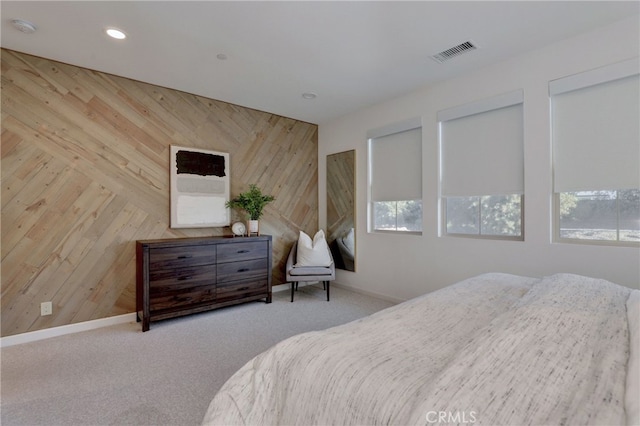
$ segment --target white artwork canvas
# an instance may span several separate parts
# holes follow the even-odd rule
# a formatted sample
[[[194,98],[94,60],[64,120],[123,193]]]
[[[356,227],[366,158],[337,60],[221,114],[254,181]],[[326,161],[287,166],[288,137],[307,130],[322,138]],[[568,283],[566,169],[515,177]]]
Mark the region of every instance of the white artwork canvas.
[[[230,210],[226,206],[230,193],[230,179],[229,154],[215,151],[175,146],[171,145],[171,228],[217,227],[228,226],[230,222]]]

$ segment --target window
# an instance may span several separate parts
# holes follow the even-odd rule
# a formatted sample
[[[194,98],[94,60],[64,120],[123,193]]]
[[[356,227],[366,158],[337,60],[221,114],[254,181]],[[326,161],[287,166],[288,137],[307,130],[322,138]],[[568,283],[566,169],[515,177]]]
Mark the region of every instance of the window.
[[[559,235],[560,239],[579,240],[633,242],[640,242],[640,222],[639,218],[640,206],[640,189],[630,190],[594,191],[563,192],[558,195],[559,217]]]
[[[422,233],[422,136],[420,119],[416,118],[408,121],[388,126],[368,132],[369,160],[369,231],[416,233]]]
[[[522,215],[522,195],[513,195],[454,197],[445,198],[446,230],[448,234],[496,236],[511,236],[515,237],[521,235]]]
[[[383,201],[373,202],[373,226],[375,231],[400,231],[421,232],[422,228],[422,200],[405,200],[403,201]]]
[[[524,160],[523,137],[523,91],[519,90],[492,98],[441,111],[437,114],[440,125],[440,183],[442,214],[442,229],[445,235],[523,240]]]
[[[638,118],[640,114],[640,83],[638,60],[635,59],[555,80],[549,83],[551,101],[554,184],[555,239],[559,241],[578,242],[601,242],[626,245],[640,243],[640,132]]]

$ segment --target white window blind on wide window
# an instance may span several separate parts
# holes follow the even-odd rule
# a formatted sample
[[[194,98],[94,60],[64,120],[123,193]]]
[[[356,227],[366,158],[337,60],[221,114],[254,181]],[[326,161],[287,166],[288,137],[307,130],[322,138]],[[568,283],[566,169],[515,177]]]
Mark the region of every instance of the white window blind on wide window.
[[[441,151],[441,189],[443,197],[500,195],[509,194],[522,194],[524,189],[523,112],[523,91],[519,90],[501,96],[445,110],[439,112]]]
[[[638,60],[635,59],[553,81],[549,84],[552,107],[552,130],[554,162],[554,193],[566,192],[639,188],[640,184],[640,81],[638,74]]]
[[[376,137],[370,137],[370,176],[371,202],[414,200],[422,200],[422,136],[421,127],[415,127],[416,122],[407,126],[412,128],[394,133]],[[368,136],[376,135],[375,131]]]

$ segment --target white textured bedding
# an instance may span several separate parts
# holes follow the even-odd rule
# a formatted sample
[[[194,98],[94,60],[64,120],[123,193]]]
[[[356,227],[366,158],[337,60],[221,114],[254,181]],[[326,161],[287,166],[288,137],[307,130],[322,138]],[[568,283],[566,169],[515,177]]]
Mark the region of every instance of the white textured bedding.
[[[227,382],[213,399],[204,420],[206,425],[269,425],[292,424],[302,425],[445,424],[450,423],[495,425],[550,424],[611,425],[637,424],[638,418],[638,370],[638,323],[627,319],[640,315],[640,310],[633,311],[634,291],[602,280],[566,274],[539,279],[494,273],[478,276],[390,308],[363,319],[323,331],[302,334],[285,340],[250,361]],[[630,336],[636,339],[630,363]]]

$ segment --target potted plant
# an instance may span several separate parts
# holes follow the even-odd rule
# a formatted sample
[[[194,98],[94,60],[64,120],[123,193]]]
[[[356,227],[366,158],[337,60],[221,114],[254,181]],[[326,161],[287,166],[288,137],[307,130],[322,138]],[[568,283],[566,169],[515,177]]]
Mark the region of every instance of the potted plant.
[[[262,215],[264,207],[269,203],[275,200],[275,197],[270,195],[264,195],[256,184],[249,184],[249,191],[240,194],[226,203],[226,207],[240,209],[246,211],[249,215],[249,224],[248,228],[249,234],[254,233],[259,233],[258,221]]]

